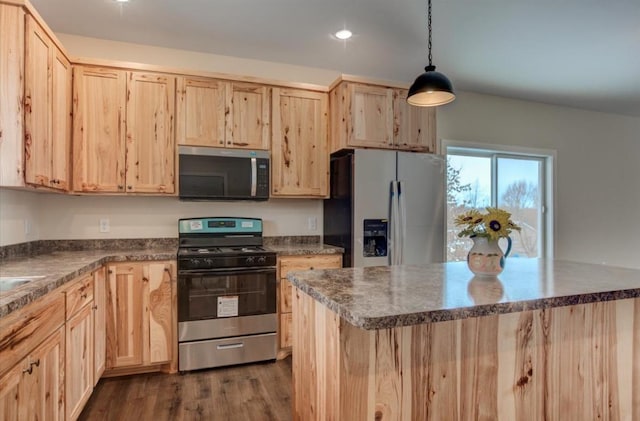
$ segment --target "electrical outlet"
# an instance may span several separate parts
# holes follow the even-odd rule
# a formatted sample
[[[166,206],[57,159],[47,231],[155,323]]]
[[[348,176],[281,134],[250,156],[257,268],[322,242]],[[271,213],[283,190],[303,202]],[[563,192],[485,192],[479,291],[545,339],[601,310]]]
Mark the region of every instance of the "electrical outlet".
[[[317,218],[315,217],[309,217],[308,220],[308,230],[311,231],[316,231],[317,229]]]
[[[99,224],[99,231],[102,233],[106,233],[110,231],[110,222],[108,218],[101,218]]]
[[[25,220],[24,221],[24,234],[27,235],[31,234],[32,229],[31,222],[31,221],[27,219]]]

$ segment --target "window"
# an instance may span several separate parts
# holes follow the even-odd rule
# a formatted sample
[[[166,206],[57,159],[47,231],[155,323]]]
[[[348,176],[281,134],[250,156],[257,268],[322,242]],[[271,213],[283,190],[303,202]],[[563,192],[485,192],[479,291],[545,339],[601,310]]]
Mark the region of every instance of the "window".
[[[520,232],[513,232],[511,236],[513,245],[510,257],[552,257],[552,216],[551,208],[553,187],[551,183],[554,151],[524,150],[514,148],[510,150],[503,147],[481,147],[461,146],[446,141],[443,145],[447,155],[447,224],[446,249],[447,261],[464,261],[472,244],[470,239],[456,236],[460,230],[453,222],[456,216],[471,209],[479,209],[483,211],[486,206],[502,208],[511,213],[513,221],[522,228]],[[502,249],[506,251],[506,240],[500,240]]]

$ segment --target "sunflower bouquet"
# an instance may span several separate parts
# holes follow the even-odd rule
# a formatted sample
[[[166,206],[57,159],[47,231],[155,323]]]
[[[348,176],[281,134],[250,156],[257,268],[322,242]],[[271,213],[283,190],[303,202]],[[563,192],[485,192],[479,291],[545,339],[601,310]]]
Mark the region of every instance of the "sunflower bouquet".
[[[475,209],[470,210],[457,216],[454,221],[457,226],[463,226],[462,231],[457,235],[460,237],[486,237],[492,240],[509,237],[510,233],[514,230],[520,231],[521,228],[511,220],[511,213],[498,208],[486,207],[486,213],[482,213]]]

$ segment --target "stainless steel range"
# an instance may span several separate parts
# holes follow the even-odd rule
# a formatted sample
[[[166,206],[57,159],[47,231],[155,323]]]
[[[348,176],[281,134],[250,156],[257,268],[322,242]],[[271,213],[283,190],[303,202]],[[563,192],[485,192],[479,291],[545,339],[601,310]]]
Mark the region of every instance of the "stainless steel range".
[[[276,254],[262,249],[262,219],[213,217],[184,219],[179,220],[178,281],[178,292],[179,371],[184,371],[275,359],[277,350],[276,279]]]

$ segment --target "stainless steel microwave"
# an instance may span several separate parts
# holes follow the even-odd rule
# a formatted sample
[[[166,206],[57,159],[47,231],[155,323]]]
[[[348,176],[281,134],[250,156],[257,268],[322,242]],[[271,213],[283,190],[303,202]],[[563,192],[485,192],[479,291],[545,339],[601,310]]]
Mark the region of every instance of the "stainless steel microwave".
[[[179,198],[185,200],[267,200],[269,196],[269,151],[260,151],[203,147],[179,146]]]

